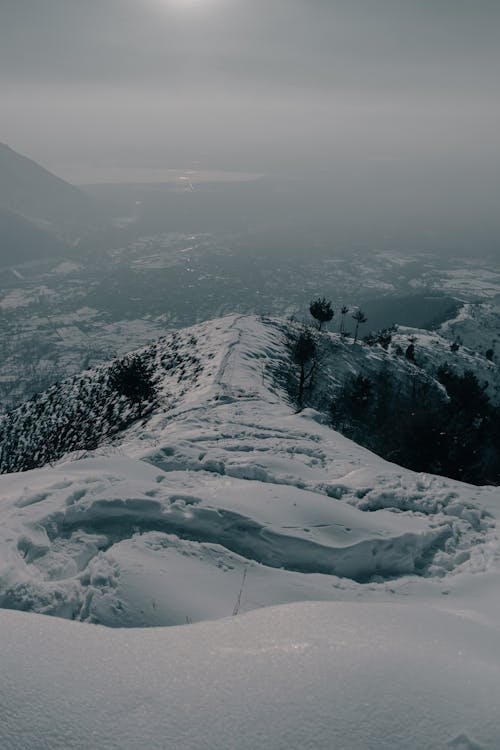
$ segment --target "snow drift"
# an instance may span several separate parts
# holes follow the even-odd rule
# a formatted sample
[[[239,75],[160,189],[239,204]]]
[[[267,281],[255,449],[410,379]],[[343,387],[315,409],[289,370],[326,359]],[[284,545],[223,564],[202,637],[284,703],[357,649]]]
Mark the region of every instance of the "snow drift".
[[[500,676],[499,637],[496,623],[479,623],[466,613],[450,613],[438,607],[409,603],[395,605],[338,602],[297,604],[258,611],[243,616],[180,628],[137,630],[111,630],[14,612],[0,611],[1,706],[0,745],[9,750],[90,750],[137,750],[191,750],[195,748],[288,750],[301,748],[356,750],[423,750],[497,750],[499,745],[498,690]]]
[[[0,477],[0,606],[113,626],[172,625],[226,616],[269,605],[304,600],[392,598],[402,585],[406,594],[416,588],[433,595],[496,565],[496,491],[426,475],[417,475],[386,462],[323,425],[321,415],[311,409],[295,414],[270,374],[285,356],[278,328],[251,317],[232,317],[196,327],[175,336],[176,362],[197,341],[203,352],[194,370],[162,366],[172,341],[156,347],[161,404],[150,414],[88,454],[68,456],[54,466]]]
[[[496,750],[500,745],[497,697],[500,684],[498,490],[408,471],[383,460],[325,426],[321,414],[309,408],[297,415],[269,373],[284,356],[278,328],[249,317],[231,317],[179,334],[176,367],[162,368],[162,344],[154,352],[161,369],[159,405],[147,416],[103,441],[95,451],[65,455],[56,465],[0,476],[0,704],[0,745],[9,750],[105,750],[225,748],[383,750]],[[192,374],[182,363],[182,350],[193,336],[204,350]]]

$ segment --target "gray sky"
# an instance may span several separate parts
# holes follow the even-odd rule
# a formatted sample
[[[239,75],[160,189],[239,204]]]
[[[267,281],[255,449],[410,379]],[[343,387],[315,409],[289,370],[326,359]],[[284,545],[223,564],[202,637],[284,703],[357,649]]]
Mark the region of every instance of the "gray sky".
[[[400,164],[403,168],[471,175],[477,185],[493,180],[492,169],[498,167],[500,148],[500,0],[0,0],[0,139],[75,182],[119,168],[191,168],[298,173],[308,169],[334,173],[347,165],[362,170],[366,164]]]

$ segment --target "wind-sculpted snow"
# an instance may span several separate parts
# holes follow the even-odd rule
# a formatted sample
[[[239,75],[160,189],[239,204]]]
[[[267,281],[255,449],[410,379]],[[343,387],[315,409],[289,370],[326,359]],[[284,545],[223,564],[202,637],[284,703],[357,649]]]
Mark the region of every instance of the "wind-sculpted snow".
[[[197,331],[210,363],[186,391],[180,379],[175,400],[170,393],[168,410],[160,408],[87,458],[70,457],[56,466],[0,477],[0,606],[115,626],[170,625],[215,618],[274,604],[307,599],[385,599],[424,589],[431,596],[447,593],[477,572],[494,569],[496,556],[496,490],[472,487],[441,478],[416,474],[387,463],[331,430],[319,413],[309,409],[295,414],[269,376],[274,361],[282,355],[276,330],[253,319],[232,317]],[[165,393],[175,382],[167,375],[161,385]]]
[[[39,488],[23,492],[11,505],[4,501],[0,547],[3,561],[0,583],[0,606],[37,611],[112,625],[180,622],[207,616],[200,604],[201,583],[208,575],[213,581],[213,595],[220,608],[209,606],[209,616],[230,614],[244,569],[247,565],[247,588],[252,588],[253,606],[261,606],[269,601],[265,586],[276,588],[277,601],[281,601],[280,580],[304,587],[311,578],[311,591],[327,598],[333,579],[345,578],[361,582],[424,572],[454,533],[449,520],[431,522],[421,517],[407,517],[382,510],[368,515],[342,501],[292,487],[180,472],[164,473],[139,461],[116,459],[82,460],[61,466],[50,473],[51,484],[46,486],[47,471],[32,472],[28,480]],[[135,600],[137,589],[129,581],[139,574],[151,600],[139,606]],[[179,612],[179,576],[190,595]],[[249,607],[246,590],[243,607]],[[15,498],[20,488],[11,487]]]
[[[101,442],[95,450],[64,455],[56,465],[0,476],[0,747],[10,750],[132,750],[298,748],[361,750],[497,750],[500,745],[498,694],[500,686],[498,488],[479,487],[403,469],[385,461],[330,429],[318,410],[293,411],[274,376],[286,363],[279,325],[233,316],[169,338],[155,350],[158,405]],[[62,384],[59,405],[73,391]],[[43,618],[33,613],[54,615],[74,622]]]

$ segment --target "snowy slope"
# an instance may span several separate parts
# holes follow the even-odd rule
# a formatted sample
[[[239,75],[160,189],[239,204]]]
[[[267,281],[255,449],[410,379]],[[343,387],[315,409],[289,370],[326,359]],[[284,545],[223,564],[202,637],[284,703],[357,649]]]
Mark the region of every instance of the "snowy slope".
[[[0,746],[9,750],[174,750],[234,750],[331,750],[496,750],[500,745],[498,694],[500,686],[500,545],[498,537],[499,490],[411,472],[384,461],[329,428],[318,411],[293,412],[272,376],[284,354],[277,324],[234,315],[178,335],[178,364],[159,368],[159,406],[122,432],[110,436],[92,453],[67,455],[54,465],[0,477]],[[196,338],[196,378],[182,363],[194,344]],[[171,342],[157,347],[156,361],[171,351]]]
[[[460,375],[466,370],[473,372],[481,384],[487,384],[486,391],[493,404],[500,405],[500,370],[495,353],[490,361],[485,355],[491,347],[494,353],[497,342],[499,316],[494,314],[492,306],[480,306],[464,305],[457,318],[444,324],[438,331],[433,332],[401,327],[394,337],[394,343],[406,347],[411,339],[415,344],[417,366],[434,376],[440,366],[447,365]],[[455,352],[450,349],[450,343],[460,341],[460,349]],[[485,307],[489,308],[485,314]]]
[[[169,625],[225,616],[269,605],[308,599],[390,599],[416,591],[432,598],[452,591],[484,570],[497,570],[496,513],[498,490],[473,487],[437,477],[418,475],[387,463],[323,425],[321,415],[310,409],[296,415],[272,380],[271,371],[284,355],[277,326],[253,318],[234,316],[192,329],[204,352],[203,369],[194,380],[167,371],[162,382],[162,406],[86,458],[68,457],[52,467],[0,477],[0,605],[6,608],[28,610],[114,626]]]
[[[495,351],[500,342],[499,330],[500,318],[500,296],[496,295],[488,302],[479,302],[465,304],[456,317],[448,321],[441,326],[439,332],[444,336],[453,340],[459,339],[466,347],[483,354],[489,349],[493,349],[494,353],[493,361],[498,362],[498,351]]]
[[[496,623],[476,621],[469,612],[449,612],[442,606],[424,606],[415,603],[377,604],[339,602],[298,604],[267,609],[234,618],[177,628],[110,630],[20,613],[0,611],[1,718],[0,745],[7,750],[200,750],[333,750],[497,750],[500,743],[500,720],[498,716],[498,689],[500,678],[499,635]]]

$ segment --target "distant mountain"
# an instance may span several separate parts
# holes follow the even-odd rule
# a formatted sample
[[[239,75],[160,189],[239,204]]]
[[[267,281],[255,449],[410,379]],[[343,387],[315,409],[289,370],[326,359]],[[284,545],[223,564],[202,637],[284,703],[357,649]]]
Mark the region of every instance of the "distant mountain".
[[[103,223],[104,214],[98,202],[82,190],[54,175],[38,164],[16,152],[5,144],[0,143],[0,207],[40,223],[65,237],[74,239],[86,230],[96,227]]]
[[[0,207],[0,267],[6,265],[27,261],[62,255],[66,254],[70,249],[67,243],[50,231],[42,228],[12,211],[7,210]]]

